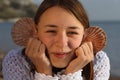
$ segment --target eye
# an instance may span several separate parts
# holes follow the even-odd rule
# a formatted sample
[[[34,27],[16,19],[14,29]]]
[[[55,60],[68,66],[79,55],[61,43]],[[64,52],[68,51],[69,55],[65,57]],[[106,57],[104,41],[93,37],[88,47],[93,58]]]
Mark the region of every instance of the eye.
[[[49,30],[45,32],[49,33],[56,33],[56,31],[54,30]]]
[[[78,35],[78,32],[70,31],[71,32],[67,32],[67,34],[72,35]]]

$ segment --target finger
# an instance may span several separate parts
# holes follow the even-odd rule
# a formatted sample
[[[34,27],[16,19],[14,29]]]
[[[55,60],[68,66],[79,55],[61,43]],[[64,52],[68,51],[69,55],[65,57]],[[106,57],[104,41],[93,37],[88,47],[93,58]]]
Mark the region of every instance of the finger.
[[[27,50],[27,54],[30,58],[31,55],[31,57],[36,55],[39,45],[37,39],[33,38],[30,39],[32,39],[30,43],[29,43],[27,47],[28,47]]]
[[[41,42],[40,41],[36,39],[33,46],[34,48],[33,47],[34,53],[35,54],[39,54],[40,46],[41,46]]]
[[[40,41],[36,39],[34,39],[31,43],[31,53],[34,55],[39,55],[39,50],[41,47],[40,48],[41,44],[41,41]]]
[[[30,38],[28,42],[26,47],[25,54],[28,54],[31,47],[31,45],[30,47],[32,40],[33,42],[33,38]]]
[[[94,58],[93,47],[92,42],[87,42],[87,44],[90,49],[90,56],[93,61]]]
[[[41,55],[45,55],[45,46],[42,42],[39,48],[39,52]]]
[[[93,60],[93,50],[91,50],[91,47],[92,46],[91,43],[92,42],[86,42],[85,45],[87,49],[88,53],[87,56],[89,60]],[[90,47],[89,45],[90,45],[91,45]]]
[[[93,46],[92,42],[87,42],[88,45],[91,51],[92,53],[93,51]]]
[[[91,54],[90,48],[89,48],[87,43],[85,43],[80,47],[82,47],[86,58],[87,63],[88,62],[92,60],[92,52]]]
[[[82,48],[80,47],[78,47],[75,52],[77,57],[84,57],[85,56]]]
[[[87,42],[84,43],[84,48],[88,54],[87,54],[88,56],[91,51],[90,47],[89,47]]]
[[[39,55],[37,56],[45,55],[45,46],[40,40],[36,39],[34,39],[34,41],[32,45],[34,47],[32,48],[33,50],[32,49],[33,53],[34,56]]]
[[[86,45],[86,43],[85,43],[81,45],[81,47],[83,50],[85,56],[88,56],[89,54],[89,49]]]

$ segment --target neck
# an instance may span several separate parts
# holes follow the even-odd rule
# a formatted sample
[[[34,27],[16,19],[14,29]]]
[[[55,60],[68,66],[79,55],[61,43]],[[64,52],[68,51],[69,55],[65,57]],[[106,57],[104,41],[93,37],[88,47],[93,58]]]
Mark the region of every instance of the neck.
[[[52,69],[53,73],[57,74],[57,72],[60,72],[66,68],[67,67],[63,68],[57,68],[53,66],[52,65]]]

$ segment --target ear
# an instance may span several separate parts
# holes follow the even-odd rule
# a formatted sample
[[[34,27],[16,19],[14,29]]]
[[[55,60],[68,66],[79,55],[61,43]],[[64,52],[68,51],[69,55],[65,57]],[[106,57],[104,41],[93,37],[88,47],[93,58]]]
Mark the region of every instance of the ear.
[[[37,37],[37,32],[36,25],[33,20],[33,19],[28,17],[24,17],[20,19],[14,24],[14,25],[11,32],[12,38],[15,43],[20,46],[26,46],[27,42],[28,42],[29,38],[33,37]]]
[[[107,37],[106,39],[106,34],[104,30],[101,28],[97,26],[92,26],[94,27],[91,27],[85,30],[84,38],[83,42],[90,41],[92,42],[93,46],[94,53],[95,53],[101,50],[105,47],[106,43],[107,39],[106,41]]]

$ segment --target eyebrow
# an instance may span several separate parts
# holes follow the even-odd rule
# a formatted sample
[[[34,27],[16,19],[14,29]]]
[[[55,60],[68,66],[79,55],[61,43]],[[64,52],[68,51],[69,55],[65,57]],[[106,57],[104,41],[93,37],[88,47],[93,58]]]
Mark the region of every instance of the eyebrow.
[[[44,26],[46,27],[50,27],[55,28],[59,27],[57,25],[49,24],[47,25]],[[68,26],[68,29],[81,29],[77,26]]]
[[[54,27],[52,28],[57,27],[55,28],[59,27],[57,25],[47,24],[49,25],[45,25],[45,27]]]
[[[69,29],[81,29],[77,26],[69,26]]]

